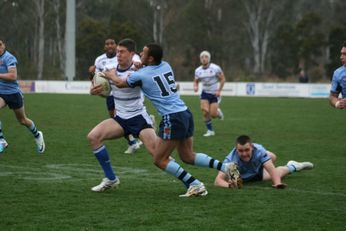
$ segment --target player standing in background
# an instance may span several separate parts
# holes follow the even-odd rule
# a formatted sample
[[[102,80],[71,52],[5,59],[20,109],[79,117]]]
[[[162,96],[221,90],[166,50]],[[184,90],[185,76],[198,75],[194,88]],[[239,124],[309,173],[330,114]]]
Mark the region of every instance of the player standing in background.
[[[114,39],[108,37],[105,41],[104,49],[105,53],[97,57],[93,66],[90,66],[89,69],[90,78],[92,79],[95,73],[104,71],[105,70],[115,69],[117,67],[118,63],[116,55],[116,49],[117,45]],[[140,140],[138,142],[131,134],[124,138],[126,138],[128,142],[128,147],[124,153],[128,154],[132,154],[139,148],[142,143]],[[114,118],[116,111],[114,100],[114,97],[111,93],[106,99],[106,103],[110,118]],[[140,65],[140,57],[137,55],[133,55],[133,61],[136,66]],[[114,85],[112,82],[110,82],[111,86]]]
[[[210,62],[211,56],[208,51],[202,51],[200,55],[200,61],[202,65],[198,67],[195,71],[194,86],[194,91],[198,93],[199,82],[202,82],[202,92],[200,98],[200,105],[203,115],[204,122],[207,128],[207,131],[204,135],[205,137],[214,136],[215,132],[212,125],[212,119],[215,118],[224,119],[224,115],[219,107],[221,96],[221,92],[223,88],[225,81],[225,77],[223,72],[220,66]]]
[[[232,178],[239,173],[232,163],[225,164],[203,153],[195,153],[193,150],[193,136],[194,128],[193,115],[181,99],[177,91],[173,70],[168,63],[162,60],[163,50],[158,44],[148,44],[143,49],[141,56],[141,60],[144,67],[128,76],[128,78],[120,78],[112,73],[106,71],[106,75],[114,82],[116,86],[125,88],[130,87],[135,88],[139,86],[145,95],[153,104],[162,118],[159,128],[159,136],[156,140],[155,151],[153,156],[155,165],[164,171],[182,181],[187,188],[187,192],[180,197],[204,196],[208,193],[203,183],[198,180],[185,170],[175,161],[169,158],[171,153],[176,149],[181,160],[186,163],[197,166],[213,168],[226,173]]]
[[[331,87],[329,99],[330,105],[334,107],[339,109],[343,109],[346,108],[346,42],[345,40],[341,49],[340,54],[340,60],[342,64],[342,66],[335,70],[332,80],[331,85]],[[342,98],[343,99],[339,99],[339,95],[341,92]]]
[[[313,164],[310,162],[298,162],[291,160],[284,166],[275,167],[274,164],[276,158],[275,154],[267,150],[261,144],[252,143],[250,137],[245,135],[242,135],[237,138],[235,146],[232,150],[226,157],[224,163],[235,162],[238,167],[242,181],[246,182],[272,180],[272,188],[282,189],[286,187],[287,185],[281,182],[281,178],[294,172],[313,168]],[[233,181],[229,181],[228,176],[220,171],[215,179],[215,185],[220,187],[233,188],[237,188]]]
[[[156,136],[155,131],[152,126],[152,121],[143,103],[144,101],[143,94],[140,87],[133,88],[121,89],[112,84],[112,92],[117,110],[115,117],[107,119],[101,122],[89,132],[87,138],[91,146],[96,157],[104,171],[105,177],[100,184],[92,188],[92,191],[101,192],[116,186],[121,182],[116,175],[112,168],[107,150],[103,142],[104,140],[115,139],[132,134],[137,137],[140,137],[148,151],[152,154],[154,151],[156,140]],[[134,41],[130,39],[122,39],[117,46],[117,54],[118,64],[116,69],[109,70],[106,72],[116,73],[120,78],[125,79],[136,70],[131,57],[135,54],[135,49],[136,45]],[[98,85],[91,88],[90,94],[97,95],[102,91],[102,86]]]
[[[43,137],[43,133],[37,129],[34,122],[28,118],[25,113],[24,107],[23,96],[18,84],[17,77],[17,59],[11,53],[6,50],[6,47],[3,39],[0,39],[0,109],[5,107],[6,105],[13,110],[18,121],[18,122],[27,127],[34,136],[38,152],[42,154],[45,150],[45,145]],[[3,134],[1,121],[0,122],[0,152],[1,154],[8,145],[5,139]]]

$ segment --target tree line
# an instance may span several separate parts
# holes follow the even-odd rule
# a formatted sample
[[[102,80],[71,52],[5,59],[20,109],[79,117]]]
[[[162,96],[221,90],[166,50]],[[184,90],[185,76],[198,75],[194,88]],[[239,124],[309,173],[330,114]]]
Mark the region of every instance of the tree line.
[[[309,75],[312,82],[329,81],[334,69],[340,65],[339,54],[342,42],[346,39],[346,1],[338,0],[187,0],[76,0],[76,80],[87,79],[87,69],[103,51],[104,40],[109,36],[118,41],[123,38],[133,38],[137,43],[138,53],[147,42],[158,42],[164,47],[164,59],[170,62],[174,69],[177,81],[192,81],[195,69],[199,64],[199,54],[203,49],[212,53],[212,60],[223,68],[228,81],[294,81],[299,69],[303,69]],[[20,79],[44,79],[64,80],[65,56],[64,52],[65,42],[64,37],[65,33],[66,1],[56,0],[0,0],[0,35],[6,40],[8,50],[17,56],[19,63],[18,70]]]

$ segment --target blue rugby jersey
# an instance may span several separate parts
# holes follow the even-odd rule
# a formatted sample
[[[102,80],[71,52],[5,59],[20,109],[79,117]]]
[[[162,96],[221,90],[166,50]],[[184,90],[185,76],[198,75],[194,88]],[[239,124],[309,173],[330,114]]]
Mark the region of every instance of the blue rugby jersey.
[[[147,66],[133,73],[127,78],[127,82],[130,87],[140,86],[145,96],[151,101],[158,112],[162,116],[187,110],[187,106],[185,104],[180,98],[176,85],[173,71],[170,65],[167,62],[163,61],[158,65],[153,65]]]
[[[16,68],[17,62],[17,60],[14,55],[7,51],[5,51],[0,57],[0,73],[8,73],[8,70],[11,68]],[[14,94],[20,92],[21,92],[19,86],[18,82],[17,80],[13,81],[8,81],[0,79],[0,94]]]
[[[332,79],[330,92],[333,93],[342,94],[342,98],[346,98],[346,67],[344,66],[342,66],[335,70],[335,71]]]

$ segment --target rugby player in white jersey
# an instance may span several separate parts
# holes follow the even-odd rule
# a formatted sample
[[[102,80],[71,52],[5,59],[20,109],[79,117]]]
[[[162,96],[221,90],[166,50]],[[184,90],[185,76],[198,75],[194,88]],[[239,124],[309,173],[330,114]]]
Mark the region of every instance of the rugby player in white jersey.
[[[195,70],[194,87],[194,91],[198,93],[199,86],[199,82],[202,82],[202,92],[200,98],[200,105],[203,115],[204,122],[207,128],[207,131],[204,135],[205,137],[214,136],[215,132],[212,125],[212,119],[215,118],[224,119],[224,115],[219,107],[221,96],[221,92],[223,88],[225,81],[225,77],[223,72],[220,66],[210,62],[211,56],[208,51],[203,51],[200,55],[200,59],[201,65]]]
[[[88,133],[87,137],[92,149],[104,172],[105,177],[100,184],[92,188],[92,191],[101,192],[116,186],[121,182],[112,168],[107,150],[103,142],[104,140],[115,139],[131,134],[141,139],[151,155],[154,151],[157,136],[156,136],[154,128],[152,127],[153,123],[143,103],[144,101],[143,95],[140,87],[130,88],[119,88],[112,84],[112,93],[117,110],[115,117],[107,119],[101,122]],[[130,39],[122,39],[117,46],[117,54],[118,66],[111,71],[115,72],[121,78],[127,78],[135,69],[132,59],[135,52],[135,42]],[[102,87],[98,85],[91,88],[90,94],[97,95],[102,91]]]
[[[92,79],[95,73],[104,71],[105,70],[115,69],[117,67],[118,63],[116,55],[116,49],[117,45],[114,39],[108,37],[105,41],[104,49],[105,53],[97,57],[95,61],[94,65],[89,67],[90,78]],[[142,143],[139,139],[138,142],[131,134],[124,138],[126,138],[128,142],[128,147],[124,153],[128,154],[132,154],[138,149]],[[114,101],[112,94],[106,98],[106,103],[110,118],[114,118],[116,111]],[[140,58],[136,53],[133,57],[133,61],[138,67],[140,64]],[[110,80],[111,86],[113,84]]]

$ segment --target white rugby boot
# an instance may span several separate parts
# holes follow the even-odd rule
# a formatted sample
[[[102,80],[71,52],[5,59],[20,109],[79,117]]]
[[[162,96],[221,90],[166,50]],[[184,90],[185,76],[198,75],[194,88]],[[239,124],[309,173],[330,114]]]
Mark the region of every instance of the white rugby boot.
[[[202,136],[206,137],[215,136],[215,132],[210,130],[206,130],[208,131]]]
[[[135,153],[136,149],[137,151],[143,143],[142,142],[140,139],[138,139],[135,144],[129,145],[127,149],[124,153],[127,154],[131,154]]]
[[[0,153],[1,153],[7,148],[8,144],[6,140],[4,139],[0,139]]]
[[[295,167],[296,171],[307,170],[309,170],[313,168],[314,167],[313,163],[309,162],[299,162],[292,160],[290,160],[286,165],[286,166],[293,165]]]
[[[44,143],[43,133],[40,131],[38,131],[39,135],[36,139],[35,137],[35,140],[37,148],[37,152],[42,153],[45,151],[45,141]]]
[[[179,197],[193,197],[202,196],[206,196],[208,193],[203,183],[201,183],[197,185],[192,185],[190,186],[185,194],[179,195]]]
[[[221,120],[224,120],[224,115],[221,109],[219,107],[217,110],[218,114],[218,118]]]
[[[120,181],[118,177],[117,176],[114,180],[110,180],[107,178],[103,178],[100,184],[91,188],[92,191],[97,192],[102,192],[108,190],[108,189],[117,188],[120,183]]]

